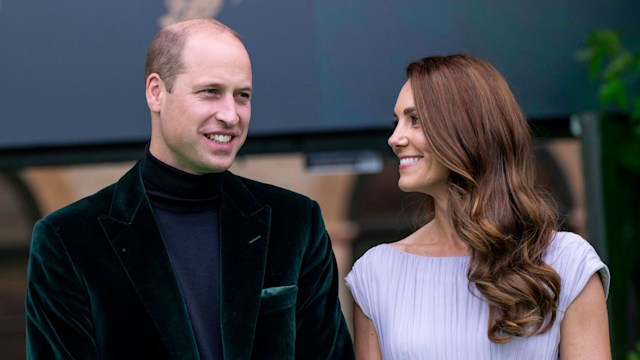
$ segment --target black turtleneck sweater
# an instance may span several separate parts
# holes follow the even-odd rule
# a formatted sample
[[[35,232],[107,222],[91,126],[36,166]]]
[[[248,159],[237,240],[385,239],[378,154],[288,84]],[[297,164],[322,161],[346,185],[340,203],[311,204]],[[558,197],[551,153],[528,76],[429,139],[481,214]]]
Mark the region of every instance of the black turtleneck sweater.
[[[201,359],[206,360],[223,359],[222,350],[220,316],[220,238],[219,215],[222,174],[193,175],[168,166],[152,156],[148,150],[141,164],[142,178],[156,219],[186,303]]]

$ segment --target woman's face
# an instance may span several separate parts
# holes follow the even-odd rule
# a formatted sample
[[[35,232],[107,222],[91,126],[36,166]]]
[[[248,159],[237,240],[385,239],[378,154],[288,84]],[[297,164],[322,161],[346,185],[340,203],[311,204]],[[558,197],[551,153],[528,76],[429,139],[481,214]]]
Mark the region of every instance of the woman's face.
[[[400,177],[398,184],[401,190],[407,192],[421,192],[431,195],[436,201],[445,199],[447,195],[447,180],[450,170],[434,157],[421,125],[415,106],[411,84],[408,80],[402,88],[398,96],[394,111],[396,127],[388,142],[393,151],[398,157],[400,161],[399,169]]]

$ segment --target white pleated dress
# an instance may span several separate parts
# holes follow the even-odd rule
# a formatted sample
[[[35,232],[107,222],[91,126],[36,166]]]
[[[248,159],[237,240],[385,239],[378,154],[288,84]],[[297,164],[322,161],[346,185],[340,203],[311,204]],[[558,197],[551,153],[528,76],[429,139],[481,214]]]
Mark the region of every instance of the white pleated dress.
[[[355,301],[375,326],[384,360],[408,360],[437,359],[510,360],[529,359],[534,360],[557,359],[560,339],[560,324],[567,308],[580,292],[594,273],[599,272],[607,295],[611,276],[608,269],[588,242],[578,235],[566,232],[558,232],[542,257],[561,277],[561,291],[557,318],[552,328],[545,333],[527,338],[515,338],[508,344],[495,344],[489,341],[487,334],[489,308],[475,288],[469,284],[466,274],[470,256],[436,257],[419,256],[404,252],[388,244],[382,244],[369,249],[355,264],[345,279]]]

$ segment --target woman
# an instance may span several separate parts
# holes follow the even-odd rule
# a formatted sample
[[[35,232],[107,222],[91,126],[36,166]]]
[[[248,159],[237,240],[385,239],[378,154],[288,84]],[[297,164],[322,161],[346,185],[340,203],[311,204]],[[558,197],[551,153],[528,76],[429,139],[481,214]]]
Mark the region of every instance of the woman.
[[[609,284],[609,271],[589,243],[576,234],[557,231],[556,215],[536,186],[532,140],[527,123],[504,78],[487,62],[465,55],[453,55],[444,57],[429,57],[408,65],[408,79],[400,91],[394,111],[396,127],[388,142],[400,161],[398,185],[402,191],[424,193],[428,199],[427,223],[403,240],[373,247],[357,261],[346,280],[355,300],[354,318],[356,351],[359,359],[557,359],[607,359],[611,357],[605,299]]]

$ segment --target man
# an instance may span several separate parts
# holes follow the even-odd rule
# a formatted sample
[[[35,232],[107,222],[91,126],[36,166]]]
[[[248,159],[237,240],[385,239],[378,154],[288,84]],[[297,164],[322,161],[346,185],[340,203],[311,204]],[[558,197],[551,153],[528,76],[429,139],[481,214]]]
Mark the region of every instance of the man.
[[[246,138],[251,112],[252,75],[249,57],[236,32],[215,20],[201,19],[170,25],[157,35],[148,51],[146,67],[146,96],[152,123],[151,139],[146,156],[114,185],[41,219],[34,227],[28,274],[27,304],[27,350],[29,359],[353,359],[350,335],[339,307],[337,270],[318,204],[298,194],[236,176],[227,171]]]

